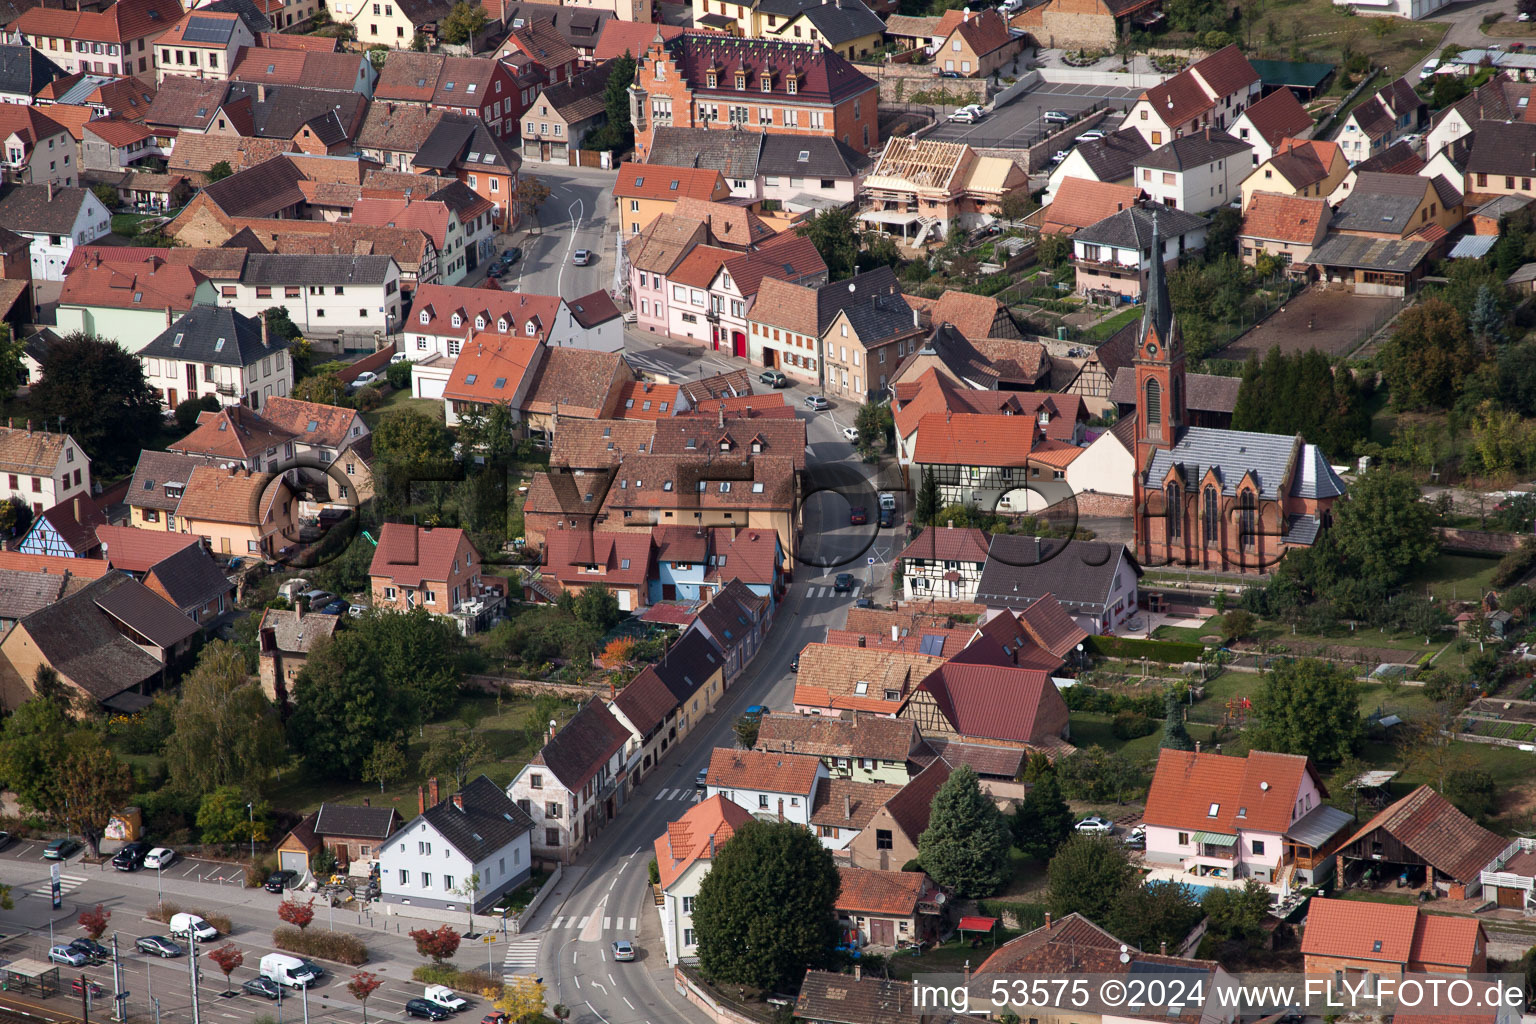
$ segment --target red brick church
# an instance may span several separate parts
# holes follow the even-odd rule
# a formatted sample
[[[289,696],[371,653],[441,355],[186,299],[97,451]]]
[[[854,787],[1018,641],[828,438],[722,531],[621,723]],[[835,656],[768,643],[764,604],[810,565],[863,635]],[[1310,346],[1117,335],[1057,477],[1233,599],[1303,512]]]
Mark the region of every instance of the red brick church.
[[[1137,397],[1135,432],[1135,533],[1137,558],[1143,566],[1174,565],[1213,571],[1268,573],[1288,549],[1310,546],[1329,521],[1329,509],[1346,488],[1320,450],[1300,437],[1190,426],[1187,412],[1185,357],[1161,259],[1152,259],[1144,313],[1133,359]],[[1153,252],[1158,252],[1160,243],[1154,220]]]

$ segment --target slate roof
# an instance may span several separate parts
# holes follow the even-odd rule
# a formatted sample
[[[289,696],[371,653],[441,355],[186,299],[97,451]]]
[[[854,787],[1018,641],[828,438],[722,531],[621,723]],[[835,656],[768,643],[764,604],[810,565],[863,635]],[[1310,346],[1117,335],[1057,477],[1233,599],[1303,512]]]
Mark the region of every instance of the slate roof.
[[[18,569],[0,568],[0,620],[20,620],[58,601],[63,594],[68,577],[64,574],[33,572]]]
[[[719,171],[725,178],[751,180],[757,176],[762,152],[769,136],[756,132],[724,132],[701,128],[662,126],[656,128],[646,163],[674,167],[690,167]]]
[[[778,99],[788,95],[786,81],[788,73],[798,70],[801,76],[796,93],[801,103],[837,103],[873,90],[876,84],[835,51],[814,44],[761,40],[744,41],[712,33],[686,32],[663,43],[680,68],[682,76],[700,97],[751,97],[750,102],[761,101],[766,94]],[[713,64],[719,68],[717,89],[705,89],[705,68]],[[761,92],[760,73],[766,68],[772,72],[772,94]],[[735,71],[739,66],[747,69],[747,87],[742,90],[735,89]]]
[[[1319,266],[1336,266],[1405,274],[1410,273],[1422,263],[1431,249],[1431,242],[1413,239],[1379,238],[1333,234],[1313,250],[1308,259],[1308,263]]]
[[[545,765],[567,791],[578,793],[627,742],[630,734],[614,717],[602,701],[594,699],[583,706],[543,747],[529,763]]]
[[[573,318],[581,328],[589,330],[622,316],[610,293],[603,288],[588,294],[571,299],[567,303]]]
[[[1218,375],[1189,373],[1185,376],[1186,390],[1186,408],[1194,411],[1209,412],[1231,415],[1234,411],[1242,378]],[[1136,407],[1138,400],[1134,372],[1116,374],[1111,387],[1110,400],[1119,405]]]
[[[1419,225],[1415,216],[1425,199],[1430,183],[1420,176],[1367,171],[1358,173],[1349,195],[1337,208],[1333,224],[1334,231],[1356,231],[1402,235]]]
[[[1536,165],[1531,156],[1536,153],[1536,124],[1523,121],[1479,121],[1476,126],[1467,167],[1468,172],[1510,176],[1530,176],[1536,172]]]
[[[561,115],[567,125],[573,125],[604,113],[606,109],[604,95],[615,62],[605,61],[570,78],[545,88],[536,103],[546,103]],[[725,135],[734,133],[709,132],[714,135]]]
[[[179,318],[138,353],[141,358],[153,357],[230,366],[249,366],[274,352],[289,348],[289,341],[276,335],[269,335],[264,345],[260,318],[246,316],[226,307],[198,306]]]
[[[386,255],[355,255],[252,254],[247,257],[241,279],[242,284],[257,286],[302,284],[331,286],[340,285],[383,285],[394,261]]]
[[[32,97],[47,84],[65,76],[65,71],[39,51],[31,46],[5,44],[0,46],[0,92]]]
[[[1181,172],[1236,157],[1251,150],[1252,146],[1223,131],[1207,129],[1203,132],[1176,138],[1136,160],[1135,166],[1174,172]]]
[[[1114,588],[1114,577],[1123,555],[1129,570],[1140,576],[1141,570],[1123,545],[1094,541],[1043,539],[1032,537],[1000,534],[992,536],[987,563],[978,586],[976,600],[989,606],[1022,609],[1048,593],[1073,614],[1098,614],[1105,610],[1105,603]]]
[[[756,167],[761,174],[812,178],[854,178],[870,168],[870,158],[854,150],[839,139],[826,136],[782,135],[768,134],[762,136],[762,146]],[[733,133],[710,132],[715,136]]]
[[[535,827],[534,823],[500,787],[485,775],[481,775],[454,795],[461,798],[463,807],[456,806],[452,797],[428,808],[424,814],[406,825],[407,830],[417,820],[424,820],[473,864],[496,854],[509,844]]]
[[[164,667],[160,660],[127,638],[116,623],[123,622],[158,644],[172,647],[199,631],[196,624],[142,584],[121,573],[111,572],[93,581],[85,587],[21,620],[42,658],[100,702],[159,675]]]
[[[544,19],[551,22],[555,30],[574,48],[588,54],[595,50],[605,26],[617,18],[612,11],[566,7],[550,3],[512,2],[505,0],[501,4],[500,21],[512,28],[520,20]]]
[[[1078,232],[1073,236],[1074,240],[1111,246],[1117,248],[1143,250],[1150,248],[1153,235],[1154,210],[1145,206],[1135,206],[1112,215]],[[1204,226],[1209,222],[1205,218],[1174,208],[1159,206],[1156,210],[1158,231],[1165,238],[1179,236]]]
[[[297,609],[269,609],[263,609],[258,631],[271,629],[278,650],[287,653],[305,653],[313,649],[316,644],[333,636],[340,620],[338,616],[317,614],[301,615]]]
[[[805,974],[795,1006],[795,1017],[801,1020],[831,1024],[907,1024],[920,1013],[913,1008],[911,983],[871,977],[857,979],[845,974],[808,970]]]
[[[159,584],[165,595],[180,609],[193,609],[200,608],[233,591],[234,586],[221,570],[208,552],[199,543],[187,546],[156,563],[149,571],[145,583],[152,579]]]
[[[667,649],[661,660],[649,667],[665,686],[679,704],[687,700],[716,673],[723,670],[723,662],[715,645],[700,629],[689,628]]]
[[[1497,196],[1483,203],[1470,212],[1469,216],[1490,218],[1497,221],[1507,214],[1512,214],[1536,201],[1532,197],[1514,193]]]
[[[787,18],[785,24],[776,30],[770,29],[775,35],[784,36],[797,15],[803,15],[817,31],[828,46],[837,47],[869,35],[883,34],[886,23],[860,0],[838,0],[834,3],[828,3],[823,0],[760,0],[757,11]]]
[[[1223,495],[1236,496],[1238,485],[1250,471],[1258,485],[1261,499],[1276,499],[1287,478],[1292,478],[1291,494],[1298,497],[1327,498],[1342,495],[1346,487],[1313,445],[1307,445],[1300,437],[1197,427],[1186,428],[1173,448],[1155,452],[1146,479],[1162,480],[1171,467],[1181,467],[1188,488],[1196,488],[1210,469],[1215,468],[1221,481]]]
[[[1472,882],[1503,850],[1509,842],[1481,827],[1428,785],[1422,785],[1408,795],[1396,801],[1374,816],[1347,841],[1346,847],[1365,840],[1378,829],[1388,833],[1435,869],[1459,881]]]
[[[1109,182],[1119,181],[1132,176],[1135,163],[1151,151],[1151,146],[1140,132],[1132,127],[1113,132],[1100,139],[1079,145],[1074,151],[1085,160],[1097,180]]]
[[[367,838],[381,841],[388,838],[400,823],[400,814],[394,808],[330,803],[323,803],[318,813],[313,830],[320,835],[330,837]]]
[[[479,116],[449,113],[441,118],[413,157],[414,166],[435,171],[454,170],[469,163],[469,158],[478,154],[475,166],[498,173],[512,173],[517,171],[522,162],[512,143],[494,135]],[[485,162],[488,155],[492,161]]]

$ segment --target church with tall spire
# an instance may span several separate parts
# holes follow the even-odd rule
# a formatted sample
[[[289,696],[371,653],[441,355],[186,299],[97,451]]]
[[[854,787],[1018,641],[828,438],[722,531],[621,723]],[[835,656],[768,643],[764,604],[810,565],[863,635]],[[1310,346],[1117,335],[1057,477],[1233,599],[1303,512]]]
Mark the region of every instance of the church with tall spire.
[[[1185,355],[1162,260],[1152,259],[1144,308],[1132,362],[1136,386],[1134,445],[1135,548],[1137,558],[1144,567],[1167,565],[1221,572],[1268,573],[1291,548],[1310,546],[1327,526],[1331,507],[1346,488],[1321,451],[1301,437],[1190,426],[1188,422]],[[1159,254],[1161,242],[1154,213],[1152,251]]]

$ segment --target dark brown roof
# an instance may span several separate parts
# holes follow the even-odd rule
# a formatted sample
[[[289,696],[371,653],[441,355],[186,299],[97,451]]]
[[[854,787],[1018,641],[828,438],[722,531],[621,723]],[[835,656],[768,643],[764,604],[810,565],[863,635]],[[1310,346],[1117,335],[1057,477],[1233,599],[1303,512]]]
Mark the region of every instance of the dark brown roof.
[[[130,506],[175,512],[190,476],[196,467],[206,464],[206,460],[173,452],[142,450],[125,499]]]
[[[1477,123],[1467,167],[1469,173],[1529,176],[1536,173],[1536,164],[1531,155],[1536,153],[1536,124],[1520,121],[1512,122],[1482,121]]]
[[[149,571],[146,581],[155,580],[173,603],[180,609],[200,608],[224,595],[230,595],[235,586],[225,576],[211,556],[199,543],[185,547],[156,564]]]
[[[932,803],[937,791],[950,776],[951,766],[942,759],[937,759],[904,786],[900,792],[887,801],[886,806],[896,824],[912,843],[916,844],[922,833],[927,829]]]
[[[399,813],[394,808],[330,803],[323,803],[313,826],[315,832],[321,836],[360,838],[383,840],[388,838],[402,823]]]
[[[576,468],[604,468],[617,465],[621,459],[648,453],[655,425],[651,420],[575,420],[561,423],[553,444],[550,459],[552,465]]]
[[[628,731],[616,720],[602,701],[592,700],[578,711],[575,716],[548,741],[530,763],[546,765],[566,789],[572,792],[580,792],[610,758],[623,747],[629,736]]]
[[[541,363],[525,404],[527,411],[594,418],[601,414],[615,380],[622,377],[621,371],[625,368],[621,354],[589,349],[567,348],[550,348]]]
[[[671,693],[652,666],[648,666],[617,694],[613,703],[634,728],[643,735],[660,725],[679,704],[678,698]]]
[[[1506,840],[1481,827],[1429,786],[1422,785],[1411,793],[1382,810],[1349,839],[1347,846],[1365,840],[1378,829],[1383,830],[1435,869],[1459,881],[1473,881],[1509,845]]]
[[[848,975],[819,971],[807,971],[794,1010],[794,1016],[802,1020],[830,1024],[909,1024],[920,1017],[919,1011],[913,1008],[911,983],[871,977],[855,978]]]
[[[889,783],[870,783],[841,778],[827,778],[818,785],[812,808],[810,824],[860,830],[866,827],[873,815],[901,790],[901,786]],[[823,716],[802,716],[814,718]]]

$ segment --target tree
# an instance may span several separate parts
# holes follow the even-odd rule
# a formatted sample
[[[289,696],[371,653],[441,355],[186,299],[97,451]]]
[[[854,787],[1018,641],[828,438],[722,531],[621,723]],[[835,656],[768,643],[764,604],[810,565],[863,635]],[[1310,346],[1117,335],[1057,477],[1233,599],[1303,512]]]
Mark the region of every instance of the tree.
[[[105,746],[86,746],[72,751],[59,770],[61,775],[60,794],[65,802],[54,813],[80,832],[85,841],[91,857],[99,857],[99,841],[112,817],[122,806],[133,789],[131,769]]]
[[[576,614],[581,620],[590,624],[602,631],[606,631],[626,616],[620,609],[617,596],[602,584],[591,584],[586,587],[576,599]]]
[[[750,985],[763,990],[782,990],[802,978],[805,970],[826,966],[839,939],[836,904],[841,883],[830,853],[810,831],[793,823],[750,820],[719,849],[695,899],[693,918],[702,972],[712,981]]]
[[[1094,802],[1113,800],[1118,803],[1123,802],[1126,791],[1140,786],[1144,781],[1142,771],[1119,751],[1110,752],[1097,744],[1080,750],[1058,761],[1057,769],[1064,793],[1070,798]]]
[[[924,468],[921,484],[916,501],[915,513],[917,525],[930,526],[936,525],[934,520],[939,508],[939,497],[936,479],[933,468],[929,466]]]
[[[132,468],[140,451],[159,431],[162,419],[159,394],[147,384],[142,362],[114,342],[78,331],[68,334],[47,348],[43,379],[33,386],[29,405],[40,426],[51,423],[55,429],[61,426],[92,458],[94,474],[106,478]]]
[[[1252,716],[1261,738],[1254,739],[1253,748],[1307,756],[1322,762],[1336,762],[1353,752],[1364,733],[1359,711],[1358,686],[1351,671],[1342,665],[1311,659],[1278,663],[1266,676],[1266,682],[1253,698]]]
[[[478,5],[472,6],[464,0],[458,0],[442,23],[442,39],[452,45],[470,44],[472,56],[474,38],[487,24],[488,16],[485,10]]]
[[[248,797],[254,796],[273,771],[281,766],[288,755],[280,716],[255,679],[248,675],[245,653],[228,641],[214,641],[200,652],[196,666],[182,679],[181,698],[176,704],[173,729],[165,743],[165,759],[172,784],[184,793],[199,796],[222,786],[232,786]]]
[[[383,984],[383,980],[371,972],[361,971],[353,973],[347,987],[349,993],[362,1004],[363,1024],[367,1024],[366,1011],[366,1004],[369,997]]]
[[[875,452],[884,450],[888,444],[891,431],[895,425],[889,402],[869,402],[860,406],[856,414],[855,423],[859,439],[859,448]]]
[[[53,666],[40,663],[34,673],[32,689],[36,699],[52,703],[62,710],[68,712],[71,703],[70,694],[57,670]]]
[[[106,910],[102,904],[97,904],[94,908],[81,911],[76,921],[90,940],[98,941],[107,929],[112,912]]]
[[[1257,945],[1263,938],[1263,923],[1269,913],[1271,898],[1269,890],[1258,879],[1246,879],[1241,888],[1213,888],[1207,891],[1202,900],[1202,907],[1209,920],[1209,934],[1218,942],[1238,941],[1250,947]]]
[[[91,187],[92,194],[110,211],[117,209],[122,202],[115,188],[105,184],[99,184]]]
[[[70,747],[72,724],[67,716],[67,705],[61,700],[36,697],[26,701],[5,719],[0,731],[0,778],[8,789],[16,793],[24,808],[48,816],[64,806],[61,774],[58,767],[64,762]]]
[[[1282,434],[1300,434],[1326,451],[1340,456],[1352,452],[1357,444],[1370,436],[1370,412],[1358,382],[1345,364],[1332,365],[1324,354],[1314,349],[1291,355],[1283,354],[1277,345],[1268,352],[1261,363],[1255,355],[1245,365],[1233,416],[1233,429]]]
[[[858,237],[852,210],[848,208],[819,211],[797,229],[799,234],[809,238],[827,266],[830,281],[838,281],[853,275],[858,255]]]
[[[502,996],[494,1002],[495,1007],[513,1021],[522,1022],[531,1022],[542,1014],[546,1004],[545,987],[541,980],[527,976],[516,976],[508,979]]]
[[[296,400],[335,406],[346,406],[348,399],[347,386],[336,372],[328,372],[304,377],[295,384],[291,394]]]
[[[271,813],[268,803],[260,800],[248,800],[238,787],[230,785],[216,788],[205,794],[199,804],[195,820],[205,843],[246,844],[256,841],[266,841],[270,835]]]
[[[1223,639],[1229,644],[1252,632],[1256,623],[1255,617],[1245,609],[1239,608],[1234,608],[1223,614]]]
[[[1021,221],[1031,213],[1037,206],[1032,197],[1028,194],[1027,190],[1019,189],[1005,196],[1000,205],[1000,211],[1004,220],[1014,223]]]
[[[1357,478],[1346,497],[1333,506],[1332,544],[1349,564],[1351,575],[1375,581],[1391,588],[1403,582],[1413,571],[1436,556],[1438,549],[1434,532],[1434,513],[1406,473],[1378,466]]]
[[[319,775],[339,775],[346,778],[361,779],[365,762],[378,742],[395,742],[403,736],[410,722],[404,694],[393,689],[383,675],[379,657],[361,638],[362,629],[349,630],[313,647],[306,664],[293,682],[295,709],[288,722],[290,740],[304,758],[307,769]]]
[[[447,960],[452,959],[460,946],[461,936],[446,923],[435,929],[419,929],[410,931],[408,935],[415,942],[418,955],[429,958],[435,963],[441,965]]]
[[[473,916],[475,904],[482,887],[479,873],[471,871],[465,878],[463,882],[453,890],[454,894],[465,900],[468,917],[468,930],[466,934],[473,938],[474,934]]]
[[[414,410],[389,411],[382,416],[373,431],[374,446],[377,457],[399,464],[420,465],[446,461],[452,458],[454,437],[439,421]]]
[[[177,404],[174,414],[178,429],[189,432],[196,427],[199,416],[205,411],[217,412],[220,406],[218,399],[212,395],[205,395],[198,398],[187,398]]]
[[[1186,728],[1183,709],[1178,692],[1170,686],[1165,695],[1164,707],[1165,711],[1163,735],[1158,748],[1186,751],[1194,751],[1195,745]],[[1234,614],[1235,610],[1226,615]]]
[[[1072,248],[1070,239],[1063,235],[1043,234],[1038,237],[1036,245],[1037,259],[1041,266],[1051,269],[1061,266],[1071,254]]]
[[[277,914],[282,921],[301,930],[306,929],[315,917],[313,896],[305,903],[301,903],[295,898],[291,897],[282,901],[277,910]]]
[[[512,193],[512,199],[518,221],[528,217],[536,217],[538,208],[548,199],[551,193],[549,187],[536,176],[520,173],[517,184]]]
[[[595,151],[606,150],[625,151],[633,145],[633,129],[629,106],[629,88],[635,81],[636,62],[630,51],[626,50],[623,56],[615,59],[604,89],[605,123],[585,138],[582,148]]]
[[[455,782],[455,789],[463,789],[469,780],[471,766],[487,757],[487,748],[471,729],[452,728],[434,736],[421,759],[420,768],[422,774],[428,777],[439,775],[451,777]]]
[[[1042,861],[1049,860],[1073,832],[1073,815],[1062,795],[1055,773],[1051,771],[1041,775],[1030,789],[1013,818],[1012,824],[1015,843],[1029,856]]]
[[[24,537],[32,523],[33,515],[31,508],[19,496],[13,495],[0,503],[0,539]],[[40,671],[49,666],[38,666]]]
[[[27,373],[22,360],[25,353],[25,340],[15,336],[8,323],[0,324],[0,412],[10,408],[15,390],[25,382]]]
[[[1052,912],[1058,919],[1072,913],[1080,913],[1094,921],[1107,921],[1111,909],[1120,893],[1139,879],[1139,872],[1130,862],[1122,844],[1107,836],[1097,836],[1073,833],[1059,849],[1048,865],[1049,888],[1047,902]]]
[[[963,897],[989,897],[999,890],[1008,875],[1008,855],[1011,839],[1006,821],[994,802],[982,791],[975,770],[966,764],[950,773],[933,799],[928,827],[919,838],[918,851],[926,872],[939,884]]]
[[[231,176],[234,172],[229,162],[222,160],[212,165],[206,173],[206,178],[209,184],[215,183]]]
[[[1358,818],[1361,781],[1364,774],[1369,768],[1366,762],[1352,754],[1340,760],[1330,779],[1330,790],[1335,793],[1349,793],[1352,803],[1351,814]]]
[[[232,995],[229,985],[232,973],[242,965],[244,957],[243,952],[233,944],[227,943],[208,952],[208,958],[214,962],[226,979],[226,987],[225,996]]]
[[[382,795],[388,782],[403,777],[407,769],[405,756],[398,742],[376,741],[368,757],[364,761],[362,775],[365,781],[377,781]]]
[[[742,714],[732,726],[738,741],[743,749],[751,749],[755,744],[761,723],[759,715],[749,714]]]
[[[1238,239],[1242,232],[1242,214],[1237,210],[1224,205],[1216,211],[1208,228],[1205,250],[1205,258],[1212,259],[1224,255],[1236,256]]]
[[[1443,299],[1431,298],[1410,307],[1400,314],[1395,328],[1379,351],[1378,359],[1389,387],[1391,402],[1397,409],[1446,409],[1455,402],[1463,378],[1476,361],[1470,336],[1462,313]]]
[[[1175,883],[1148,884],[1132,883],[1120,891],[1105,923],[1107,930],[1129,944],[1142,949],[1156,949],[1165,942],[1174,947],[1184,939],[1205,914],[1192,888],[1183,884]]]

